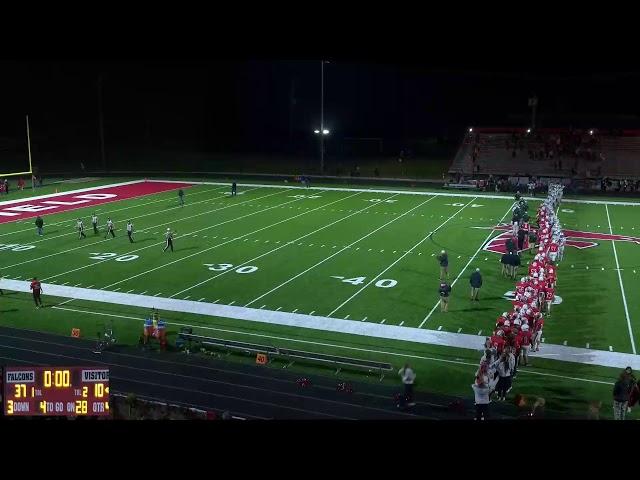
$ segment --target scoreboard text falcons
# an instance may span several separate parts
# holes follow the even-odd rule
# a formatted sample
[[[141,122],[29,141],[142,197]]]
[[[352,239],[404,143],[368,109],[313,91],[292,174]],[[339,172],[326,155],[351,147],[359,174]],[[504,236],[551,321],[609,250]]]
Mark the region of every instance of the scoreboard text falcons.
[[[4,413],[8,416],[106,416],[110,415],[109,404],[109,369],[89,367],[5,367],[3,376],[4,386]]]

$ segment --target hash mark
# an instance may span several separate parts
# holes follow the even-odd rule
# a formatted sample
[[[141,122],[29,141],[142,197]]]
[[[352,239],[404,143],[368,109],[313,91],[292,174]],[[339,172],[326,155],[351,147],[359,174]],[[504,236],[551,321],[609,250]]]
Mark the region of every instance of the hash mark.
[[[260,309],[262,309],[267,305],[265,304],[261,306]]]
[[[205,298],[205,297],[202,298],[198,300],[200,302],[206,299]]]
[[[282,307],[279,307],[275,310],[277,311],[281,310]]]
[[[309,314],[309,315],[313,315],[315,313],[315,309],[313,312],[312,310]]]
[[[612,353],[613,350],[612,346],[609,346],[609,351],[611,351]]]
[[[442,328],[442,326],[439,326],[437,330],[440,331]]]
[[[135,289],[130,289],[130,290],[125,293],[129,293],[133,291]]]
[[[401,321],[401,324],[400,322],[399,326],[403,326],[404,322],[405,321]]]
[[[387,319],[383,319],[379,322],[382,324],[384,324],[386,320]]]
[[[344,319],[348,319],[350,315],[349,314],[345,316]]]
[[[297,308],[293,310],[292,313],[295,313],[299,310]]]
[[[228,305],[230,306],[234,304],[235,303],[235,299],[234,301],[231,301]]]
[[[457,333],[460,333],[462,329],[461,326],[457,331]]]
[[[478,334],[476,335],[481,335],[482,331],[483,330],[479,330]]]
[[[362,320],[362,321],[366,321],[368,317],[366,315]]]

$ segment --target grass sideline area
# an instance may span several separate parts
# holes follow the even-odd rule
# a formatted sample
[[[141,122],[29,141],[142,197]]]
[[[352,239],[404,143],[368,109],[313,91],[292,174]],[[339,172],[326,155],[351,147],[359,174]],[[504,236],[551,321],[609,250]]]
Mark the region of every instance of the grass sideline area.
[[[193,325],[196,332],[224,338],[386,361],[398,367],[409,360],[418,374],[417,389],[469,397],[484,335],[490,331],[497,315],[509,307],[504,295],[515,283],[500,276],[499,255],[481,249],[486,239],[499,234],[494,229],[510,210],[512,197],[494,198],[474,192],[472,197],[446,196],[442,190],[419,190],[427,195],[322,189],[298,190],[279,182],[278,188],[240,187],[238,197],[229,197],[227,185],[195,185],[185,190],[186,205],[180,208],[175,190],[99,205],[101,224],[108,214],[116,221],[117,237],[109,240],[88,230],[86,239],[79,240],[73,225],[80,215],[88,225],[92,207],[45,216],[45,237],[38,238],[30,220],[0,224],[0,272],[4,278],[23,280],[36,275],[45,283],[124,292],[229,305],[250,306],[268,311],[295,312],[382,324],[421,328],[478,335],[478,351],[293,327],[174,312],[160,312],[169,323],[171,340],[181,325]],[[578,249],[568,247],[559,271],[557,293],[563,299],[545,325],[546,343],[631,353],[629,330],[640,332],[640,300],[632,296],[638,287],[638,244],[633,241],[615,241],[616,256],[611,241],[604,240],[592,248]],[[101,302],[49,297],[44,293],[47,308],[36,310],[28,293],[4,292],[0,314],[0,324],[69,335],[72,327],[79,327],[88,338],[111,321],[120,343],[136,344],[149,310]],[[602,418],[611,418],[611,390],[619,370],[536,358],[532,367],[521,369],[511,394],[543,395],[551,412],[576,416],[586,413],[588,401],[603,400]],[[638,229],[636,206],[565,203],[559,215],[565,229],[633,236]],[[447,315],[436,310],[425,320],[437,301],[438,265],[434,256],[444,247],[450,254],[450,279],[458,278]],[[116,183],[128,178],[109,178],[80,183],[54,184],[36,190],[37,195]],[[468,276],[476,266],[482,269],[484,284],[477,305],[468,301]],[[176,230],[175,252],[163,252],[163,232],[168,227]],[[135,243],[129,243],[122,227],[131,218],[136,228]],[[6,245],[36,246],[30,250],[16,251]],[[398,379],[392,374],[383,381],[397,385]],[[327,371],[308,367],[300,372]],[[626,292],[624,309],[621,284]]]

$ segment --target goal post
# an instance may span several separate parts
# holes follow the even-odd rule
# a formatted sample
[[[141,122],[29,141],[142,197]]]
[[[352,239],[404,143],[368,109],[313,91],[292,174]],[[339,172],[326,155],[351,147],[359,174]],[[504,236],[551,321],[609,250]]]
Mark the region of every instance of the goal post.
[[[31,137],[29,121],[29,116],[25,114],[25,124],[26,132],[19,135],[22,139],[16,138],[15,136],[7,135],[0,130],[0,165],[2,165],[0,172],[0,177],[10,177],[24,175],[30,175],[32,178],[33,169],[32,164]]]

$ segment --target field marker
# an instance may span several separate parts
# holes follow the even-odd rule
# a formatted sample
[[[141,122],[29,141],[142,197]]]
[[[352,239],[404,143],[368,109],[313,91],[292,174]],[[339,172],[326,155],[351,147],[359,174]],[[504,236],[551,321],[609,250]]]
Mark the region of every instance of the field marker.
[[[278,307],[276,310],[276,311],[280,311],[282,307]]]
[[[322,243],[321,248],[325,247],[325,244],[323,244]]]
[[[431,255],[432,257],[435,256],[435,253],[432,253]]]
[[[609,346],[609,351],[611,351],[612,353],[613,350],[612,346]]]
[[[309,247],[313,247],[315,245],[313,244],[309,244]]]
[[[422,252],[419,252],[418,255],[422,255]]]
[[[143,295],[147,293],[147,291],[144,291],[139,294],[142,295]]]
[[[541,340],[543,344],[545,341],[545,337],[541,337],[543,338]]]
[[[231,301],[228,305],[230,306],[234,304],[235,302],[235,300]]]
[[[189,296],[187,296],[183,298],[183,300],[187,300],[191,297]]]
[[[379,322],[382,324],[384,324],[386,320],[387,319],[383,319]]]
[[[74,251],[86,246],[81,246],[54,253],[40,257],[35,258],[5,267],[5,269],[36,261]],[[248,216],[263,212],[259,211],[253,213],[231,219],[197,230],[196,232],[204,231],[217,226],[241,219]],[[107,259],[81,267],[50,277],[43,279],[43,281],[63,275],[111,260]],[[142,250],[162,245],[165,242],[161,242],[156,244],[152,244],[132,251],[127,252],[127,254],[135,253]],[[223,209],[216,209],[216,210],[204,212],[180,219],[179,221],[181,221],[218,211]],[[110,240],[100,240],[90,244],[88,246],[105,242]],[[174,222],[167,222],[162,224],[156,225],[156,227],[169,224]],[[268,196],[282,193],[285,191],[280,191],[273,194],[269,194]],[[234,204],[223,208],[229,208],[235,205],[241,205],[239,204]]]
[[[309,315],[313,315],[315,312],[315,310],[314,310],[310,312]]]
[[[462,329],[461,326],[459,329],[458,327],[457,333],[460,333]]]
[[[221,298],[217,299],[213,302],[211,303],[215,303],[214,304],[218,302],[220,299]]]
[[[362,320],[362,321],[366,321],[368,317],[366,315]]]
[[[344,319],[348,319],[350,315],[348,313],[344,318]]]
[[[162,294],[160,293],[162,292],[159,292],[155,294],[154,297],[156,297]]]
[[[380,253],[383,253],[384,251],[384,249],[380,250]]]
[[[267,305],[265,304],[261,306],[260,309],[262,309]]]
[[[89,289],[94,287],[94,285],[91,285],[87,287]]]
[[[563,343],[564,346],[566,346],[568,342],[566,341],[568,340],[564,340]]]
[[[295,313],[299,310],[297,308],[293,310],[292,313]]]
[[[356,251],[360,249],[360,247],[358,247],[357,246]]]
[[[625,313],[628,327],[628,331],[630,339],[633,354],[636,354],[635,340],[634,339],[631,323],[627,304],[625,292],[620,271],[618,270],[619,283],[621,291]],[[616,266],[616,268],[620,268],[614,239],[611,242],[613,249]],[[610,217],[609,214],[608,205],[605,204],[610,233],[613,234]]]
[[[200,302],[206,299],[205,298],[205,297],[202,298],[198,300]]]
[[[441,324],[437,329],[439,332],[442,328],[442,327]]]
[[[135,289],[131,289],[126,292],[126,293],[130,293]]]
[[[61,284],[61,285],[65,286],[66,285],[69,283],[68,281]]]
[[[376,275],[374,278],[358,290],[353,295],[343,302],[326,316],[329,317],[358,295],[371,284],[375,282],[385,273],[393,267],[408,255],[408,252],[399,257],[387,267]],[[472,201],[466,204],[427,235],[409,249],[409,253],[417,248],[451,220],[454,216],[458,214],[474,201],[478,197],[475,197]],[[408,215],[413,209],[404,213],[403,215]],[[402,217],[396,217],[396,220]]]
[[[401,321],[399,325],[399,326],[403,326],[404,322],[405,321]]]
[[[369,247],[368,251],[372,251],[371,247],[370,249]]]
[[[393,253],[396,253],[398,251],[394,250]]]
[[[296,239],[278,247],[272,249],[258,256],[248,260],[236,266],[237,267],[241,267],[249,263],[259,259],[276,251],[296,241],[300,240],[332,226],[362,211],[375,206],[372,204],[354,213],[346,216],[327,224],[301,236]],[[227,270],[212,277],[210,277],[175,294],[178,295],[203,284],[229,272],[233,270]],[[331,202],[330,204],[337,203],[355,196],[358,194],[354,194]],[[305,213],[309,213],[321,207],[317,207]],[[304,215],[305,214],[300,214],[297,216]]]
[[[485,239],[481,244],[474,254],[463,268],[458,275],[451,284],[452,288],[454,286],[474,259],[490,239],[496,230],[494,227]],[[431,310],[423,320],[418,328],[422,328],[423,326],[429,319],[435,310],[441,302],[437,301]],[[511,211],[512,203],[498,223],[502,223],[502,222],[507,216]],[[472,203],[478,197],[476,197],[469,203]]]
[[[588,343],[586,343],[586,348],[589,349],[590,348],[590,344]]]
[[[77,283],[79,284],[74,285],[74,287],[78,287],[82,284],[81,283]]]
[[[116,292],[120,290],[122,288],[120,287],[117,288],[112,291]]]
[[[482,331],[483,330],[479,330],[478,334],[476,335],[481,335]]]

